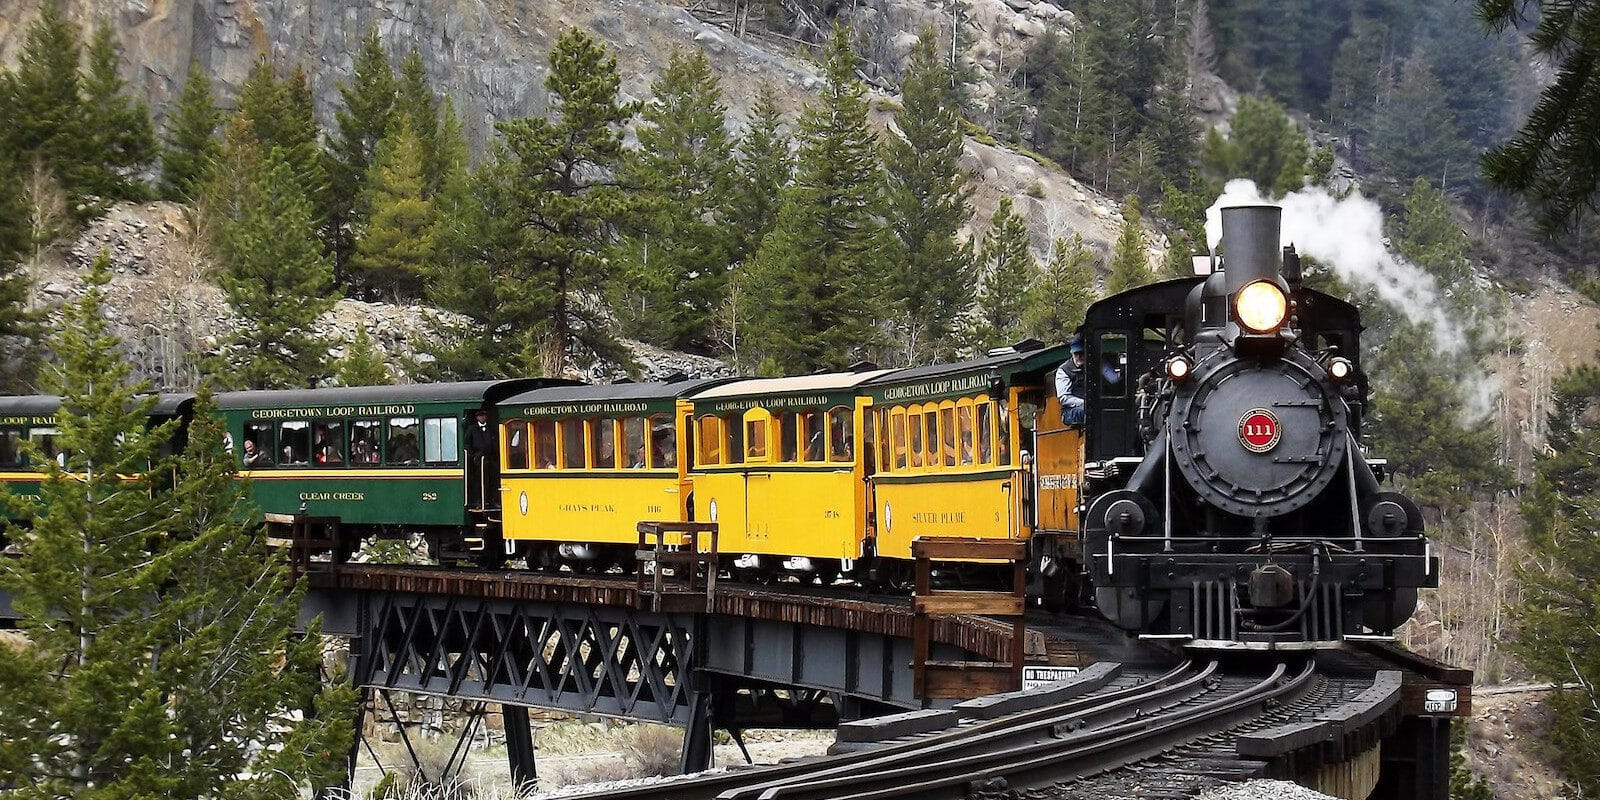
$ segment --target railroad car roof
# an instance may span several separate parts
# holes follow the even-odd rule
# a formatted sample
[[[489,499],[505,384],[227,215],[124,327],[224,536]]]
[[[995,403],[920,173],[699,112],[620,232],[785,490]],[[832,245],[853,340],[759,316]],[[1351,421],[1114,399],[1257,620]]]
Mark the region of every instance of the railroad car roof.
[[[764,395],[782,395],[816,393],[831,394],[852,389],[874,378],[894,371],[884,369],[874,369],[855,372],[839,372],[783,378],[737,380],[696,393],[690,398],[696,402],[726,398]]]
[[[55,414],[60,406],[60,397],[53,395],[33,395],[31,396],[0,396],[0,415],[15,416],[39,416]]]
[[[1047,346],[1034,340],[1009,347],[996,349],[982,356],[962,361],[901,369],[869,380],[863,385],[875,400],[885,399],[885,392],[894,394],[896,399],[911,399],[915,397],[970,393],[971,389],[985,388],[991,378],[998,377],[1009,381],[1016,375],[1055,367],[1068,358],[1070,351],[1066,345]],[[910,395],[896,389],[916,388]]]
[[[452,402],[497,402],[505,396],[543,386],[571,386],[578,382],[561,379],[535,378],[362,387],[339,387],[319,389],[261,390],[223,393],[218,395],[218,406],[223,409],[276,408],[292,408],[318,406]]]
[[[706,378],[637,383],[624,383],[600,385],[581,385],[540,388],[512,396],[498,403],[503,407],[516,407],[564,405],[579,403],[600,403],[612,401],[654,404],[675,400],[703,389],[736,380],[732,378]]]
[[[61,397],[54,395],[33,395],[31,396],[0,396],[0,416],[43,416],[56,414],[60,409]],[[186,393],[162,393],[157,395],[157,401],[151,413],[155,415],[174,415],[186,412],[194,399],[194,395]]]

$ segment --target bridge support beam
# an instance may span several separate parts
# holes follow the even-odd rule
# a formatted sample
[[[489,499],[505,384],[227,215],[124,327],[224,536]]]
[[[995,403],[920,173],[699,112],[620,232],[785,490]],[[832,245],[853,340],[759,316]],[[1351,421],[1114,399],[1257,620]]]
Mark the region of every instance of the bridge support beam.
[[[689,718],[686,724],[680,763],[680,772],[684,774],[703,771],[711,768],[713,764],[713,753],[714,709],[713,692],[703,690],[694,693],[689,710]]]
[[[502,720],[506,737],[509,771],[512,784],[517,793],[536,788],[538,779],[536,768],[534,739],[527,708],[519,706],[501,705]]]
[[[1449,760],[1451,717],[1406,717],[1395,734],[1384,742],[1382,758],[1382,775],[1371,797],[1379,800],[1398,799],[1449,800]]]

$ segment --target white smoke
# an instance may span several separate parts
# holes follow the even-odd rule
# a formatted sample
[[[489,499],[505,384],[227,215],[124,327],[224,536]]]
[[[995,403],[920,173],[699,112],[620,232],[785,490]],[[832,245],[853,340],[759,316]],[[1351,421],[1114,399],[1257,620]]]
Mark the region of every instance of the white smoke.
[[[1385,244],[1382,210],[1376,202],[1356,194],[1338,199],[1319,186],[1290,193],[1277,201],[1265,199],[1251,180],[1238,179],[1227,182],[1223,193],[1207,212],[1206,230],[1209,248],[1214,252],[1221,238],[1221,209],[1226,206],[1268,204],[1282,207],[1282,244],[1293,244],[1297,251],[1331,267],[1341,278],[1357,286],[1372,288],[1384,300],[1402,310],[1412,321],[1428,323],[1441,353],[1458,354],[1466,342],[1466,333],[1457,318],[1447,313],[1438,283],[1433,276],[1402,258]]]

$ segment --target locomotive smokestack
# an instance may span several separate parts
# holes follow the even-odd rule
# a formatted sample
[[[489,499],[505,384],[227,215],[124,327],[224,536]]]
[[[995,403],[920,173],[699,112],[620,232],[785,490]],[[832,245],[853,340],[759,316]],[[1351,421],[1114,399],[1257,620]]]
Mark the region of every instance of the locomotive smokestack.
[[[1267,205],[1224,207],[1221,211],[1223,262],[1227,293],[1231,297],[1247,284],[1260,279],[1277,280],[1280,276],[1280,249],[1281,207]]]

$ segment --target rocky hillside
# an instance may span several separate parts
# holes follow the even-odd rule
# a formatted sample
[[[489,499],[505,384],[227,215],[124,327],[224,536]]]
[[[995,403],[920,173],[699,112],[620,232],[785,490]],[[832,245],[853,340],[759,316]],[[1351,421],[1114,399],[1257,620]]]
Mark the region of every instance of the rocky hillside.
[[[107,289],[106,313],[134,365],[157,387],[166,390],[188,390],[196,386],[195,356],[213,355],[231,331],[249,323],[231,312],[210,275],[210,264],[196,246],[186,210],[175,203],[120,204],[71,241],[51,249],[34,269],[34,304],[48,313],[84,292],[81,276],[96,255],[104,250],[110,257],[114,277]],[[427,342],[450,316],[435,309],[342,299],[316,322],[316,334],[329,344],[329,357],[340,358],[358,330],[365,328],[397,381],[405,381],[429,361]],[[624,341],[643,379],[656,379],[676,372],[709,377],[732,375],[731,369],[719,360],[663,350],[641,342]],[[584,377],[594,381],[614,380],[627,374],[619,364],[590,364]]]
[[[733,118],[743,118],[763,82],[774,86],[791,112],[810,97],[821,81],[807,45],[747,26],[744,39],[717,24],[719,15],[656,0],[367,0],[350,2],[270,0],[63,0],[68,17],[86,23],[98,18],[110,22],[124,54],[126,79],[146,97],[159,120],[180,89],[192,61],[209,73],[227,106],[256,60],[266,54],[282,65],[300,63],[308,71],[319,116],[330,125],[362,36],[375,29],[394,54],[417,47],[435,86],[448,93],[475,149],[482,150],[496,121],[544,113],[548,100],[543,84],[549,47],[563,28],[577,25],[595,34],[618,55],[625,99],[645,98],[674,48],[695,47],[705,51],[721,78]],[[1000,197],[1010,195],[1029,221],[1037,253],[1045,256],[1052,238],[1078,231],[1095,248],[1108,253],[1121,219],[1116,204],[1057,169],[1011,150],[968,141],[966,164],[975,177],[974,228],[983,229]],[[995,77],[1016,61],[1027,43],[1050,28],[1071,29],[1073,15],[1051,3],[1028,0],[974,0],[968,6],[968,59],[972,66],[971,92],[980,107],[995,97]],[[876,0],[855,4],[851,14],[864,32],[867,75],[887,101],[904,56],[923,27],[949,27],[948,12],[933,0]],[[0,20],[0,63],[14,64],[40,0],[10,0]],[[1150,235],[1152,264],[1164,252],[1164,239]],[[886,127],[892,114],[879,110],[874,119]]]

